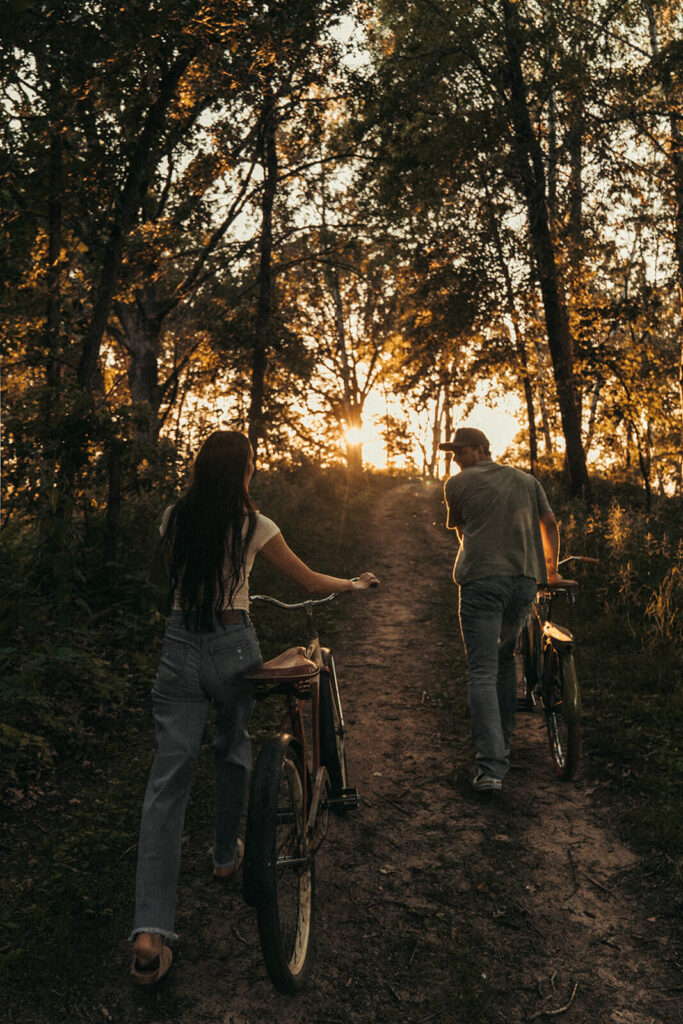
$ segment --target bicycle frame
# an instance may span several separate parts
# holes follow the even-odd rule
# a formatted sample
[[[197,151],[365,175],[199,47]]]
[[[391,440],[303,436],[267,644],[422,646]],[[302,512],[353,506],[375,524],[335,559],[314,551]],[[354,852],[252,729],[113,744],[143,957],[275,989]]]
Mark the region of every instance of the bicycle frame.
[[[539,584],[536,597],[525,627],[530,653],[529,663],[524,665],[527,677],[531,676],[532,691],[539,691],[542,681],[542,667],[545,660],[544,651],[547,646],[552,647],[558,655],[562,649],[570,650],[574,640],[573,634],[567,628],[552,622],[552,604],[559,597],[564,597],[571,606],[576,602],[576,584],[568,582],[564,584]],[[597,564],[597,560],[583,556],[570,556],[559,562],[560,566],[576,561]],[[535,697],[533,693],[524,705],[527,709],[535,705]],[[580,697],[577,693],[575,700],[578,704]],[[577,705],[577,714],[580,709]]]
[[[265,601],[286,609],[304,609],[308,627],[307,647],[295,647],[246,674],[255,686],[255,698],[284,694],[286,707],[277,733],[264,740],[251,779],[246,828],[243,885],[244,900],[256,909],[258,928],[266,968],[277,990],[293,995],[304,987],[310,974],[315,885],[315,855],[328,830],[330,809],[340,815],[360,805],[357,790],[348,786],[344,729],[334,662],[329,650],[321,646],[314,619],[314,607],[336,597],[332,595],[291,605],[265,595],[254,595],[252,601]]]
[[[551,618],[553,601],[563,595],[571,605],[575,602],[574,588],[540,585],[526,626],[529,633],[529,643],[531,651],[530,665],[525,666],[527,673],[533,673],[532,682],[535,690],[542,680],[543,651],[549,644],[557,650],[562,645],[570,645],[575,641],[572,633],[567,629],[552,622]]]
[[[580,759],[580,741],[581,693],[573,653],[574,638],[570,630],[552,621],[552,603],[560,596],[573,605],[578,584],[574,581],[567,580],[539,585],[527,622],[520,635],[517,648],[523,672],[520,682],[524,682],[524,694],[518,697],[518,710],[532,711],[539,701],[543,711],[555,773],[561,778],[571,780],[574,776]],[[561,565],[574,561],[597,563],[595,559],[579,556],[571,556],[563,560]]]
[[[290,731],[299,746],[303,765],[304,806],[309,808],[306,840],[307,856],[313,855],[327,835],[329,803],[328,794],[330,783],[328,772],[321,762],[320,717],[320,684],[321,672],[329,672],[333,699],[336,705],[342,729],[344,728],[339,690],[333,663],[329,650],[321,647],[318,633],[314,619],[314,607],[333,599],[338,595],[332,594],[324,598],[289,604],[267,595],[254,595],[250,600],[270,603],[287,610],[305,609],[307,623],[307,637],[306,658],[318,665],[318,673],[310,679],[310,697],[298,695],[291,691],[286,694],[287,707],[277,731],[280,735]],[[304,717],[306,705],[311,707],[311,742],[309,745]]]

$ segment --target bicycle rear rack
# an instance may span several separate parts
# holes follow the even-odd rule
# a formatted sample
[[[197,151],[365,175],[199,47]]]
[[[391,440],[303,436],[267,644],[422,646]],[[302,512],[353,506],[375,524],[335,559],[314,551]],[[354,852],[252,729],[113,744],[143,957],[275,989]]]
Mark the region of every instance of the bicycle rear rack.
[[[340,791],[337,796],[328,799],[329,806],[334,807],[342,807],[348,810],[353,810],[358,808],[360,803],[360,798],[357,788],[353,787],[349,787]]]

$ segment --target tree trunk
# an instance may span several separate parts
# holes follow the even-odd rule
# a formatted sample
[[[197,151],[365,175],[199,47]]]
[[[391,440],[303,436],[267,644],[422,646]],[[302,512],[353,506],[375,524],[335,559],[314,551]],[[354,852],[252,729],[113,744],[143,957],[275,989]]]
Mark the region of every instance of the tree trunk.
[[[427,461],[427,454],[425,451],[425,467],[427,475],[431,479],[435,479],[439,450],[439,445],[441,442],[441,429],[442,409],[441,405],[443,392],[443,386],[440,384],[435,401],[433,414],[431,434],[431,448]]]
[[[172,101],[180,79],[191,61],[191,54],[181,55],[162,77],[157,98],[150,108],[129,164],[125,185],[116,200],[115,213],[104,252],[99,280],[93,295],[93,311],[84,340],[78,371],[78,383],[85,392],[90,394],[96,381],[100,348],[109,317],[117,283],[125,241],[134,223],[148,185],[151,157],[163,128],[167,111]]]
[[[526,347],[519,330],[519,318],[512,279],[506,258],[503,244],[488,182],[482,171],[481,178],[486,197],[487,206],[494,244],[504,282],[508,314],[512,323],[511,338],[519,359],[529,427],[529,454],[531,473],[536,474],[538,470],[538,451],[532,381],[529,371]]]
[[[149,306],[154,306],[154,300],[147,299],[142,292],[138,292],[133,302],[127,303],[119,302],[115,304],[116,315],[122,329],[119,339],[129,354],[128,371],[128,381],[131,400],[136,409],[134,428],[135,435],[142,441],[155,441],[160,430],[159,412],[161,400],[161,390],[158,379],[158,361],[160,349],[161,320]]]
[[[594,385],[591,397],[588,421],[584,444],[586,452],[588,452],[592,443],[597,413],[597,408],[601,390],[601,382],[597,381]]]
[[[678,492],[683,491],[683,119],[680,112],[680,103],[676,97],[670,70],[667,64],[661,61],[655,9],[651,0],[643,0],[648,20],[651,47],[669,113],[671,135],[669,157],[673,175],[675,196],[675,220],[674,243],[677,265],[679,308],[680,358],[678,369],[678,377],[680,412],[680,453],[678,472]]]
[[[574,95],[571,100],[571,120],[567,143],[570,167],[568,229],[569,288],[571,300],[575,304],[581,301],[584,242],[583,234],[584,222],[583,214],[584,112],[583,96],[579,93]],[[580,386],[575,386],[579,423],[582,424],[583,390]]]
[[[341,377],[343,389],[342,410],[342,421],[348,429],[361,429],[364,401],[359,389],[354,367],[350,364],[347,348],[347,341],[339,276],[336,266],[328,264],[327,278],[334,302],[337,344],[341,368]],[[346,448],[347,465],[351,473],[362,471],[362,447],[360,443],[350,445],[347,441]]]
[[[50,87],[50,98],[52,118],[48,168],[48,201],[47,206],[48,234],[48,263],[46,276],[47,292],[46,327],[46,380],[51,391],[56,391],[61,381],[60,337],[61,327],[61,284],[62,218],[63,150],[62,127],[57,115],[61,90],[61,84],[58,74],[54,72]],[[53,392],[51,403],[56,398]],[[53,412],[53,405],[48,414]]]
[[[545,378],[546,374],[544,364],[544,351],[538,339],[534,339],[537,358],[537,371],[536,376],[538,392],[538,402],[541,419],[541,426],[544,439],[545,449],[547,455],[553,454],[553,445],[547,408],[545,397],[546,391]]]
[[[526,87],[522,70],[522,57],[517,6],[509,0],[502,0],[511,97],[510,109],[513,123],[513,142],[522,186],[526,201],[530,236],[543,302],[548,340],[566,449],[570,491],[572,495],[581,494],[588,496],[589,482],[581,437],[580,422],[573,379],[573,347],[567,311],[559,277],[553,242],[550,234],[544,170],[540,145],[532,126],[527,104]]]
[[[117,554],[120,523],[122,496],[121,457],[121,448],[117,439],[113,439],[109,452],[108,463],[108,488],[104,550],[104,556],[105,570],[108,583],[114,583],[116,575],[115,566]]]
[[[250,440],[256,457],[259,441],[263,433],[263,409],[267,355],[271,340],[273,296],[272,247],[273,206],[278,182],[278,161],[276,139],[277,111],[272,87],[269,83],[265,92],[262,117],[261,160],[264,170],[264,181],[261,203],[262,221],[259,248],[260,257],[256,333],[252,364],[252,381],[250,406],[248,414]]]

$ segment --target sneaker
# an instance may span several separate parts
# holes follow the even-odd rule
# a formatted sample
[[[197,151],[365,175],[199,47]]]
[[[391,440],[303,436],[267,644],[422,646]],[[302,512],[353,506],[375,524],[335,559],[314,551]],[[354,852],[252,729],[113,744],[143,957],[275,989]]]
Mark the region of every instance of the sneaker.
[[[487,774],[483,770],[479,770],[473,781],[473,786],[475,790],[480,792],[487,791],[500,791],[502,788],[502,780]]]

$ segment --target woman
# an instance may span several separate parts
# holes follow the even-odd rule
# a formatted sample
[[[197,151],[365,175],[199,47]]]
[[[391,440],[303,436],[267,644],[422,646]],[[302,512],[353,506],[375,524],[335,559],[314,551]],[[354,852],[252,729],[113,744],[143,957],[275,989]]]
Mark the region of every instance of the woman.
[[[251,762],[250,742],[247,730],[253,705],[245,674],[262,662],[257,639],[248,616],[248,578],[256,553],[261,551],[271,564],[312,594],[365,589],[378,582],[372,573],[364,573],[357,582],[314,572],[290,550],[276,524],[253,509],[247,491],[254,469],[253,452],[248,438],[238,431],[217,431],[205,441],[195,461],[192,485],[186,495],[164,513],[161,530],[174,605],[166,629],[158,673],[152,693],[157,748],[143,803],[137,866],[132,975],[139,984],[155,982],[168,970],[173,955],[165,940],[174,938],[174,918],[184,816],[194,767],[211,701],[216,705],[216,719],[213,752],[215,779],[215,845],[213,851],[213,876],[224,881],[234,875],[241,863],[244,845],[237,837]]]

